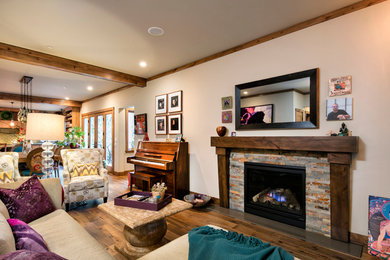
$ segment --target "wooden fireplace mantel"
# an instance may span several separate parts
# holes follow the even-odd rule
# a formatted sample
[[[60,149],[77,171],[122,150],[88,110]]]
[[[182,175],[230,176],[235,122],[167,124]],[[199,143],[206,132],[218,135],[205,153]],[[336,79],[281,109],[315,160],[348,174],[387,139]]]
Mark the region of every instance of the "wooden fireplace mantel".
[[[218,168],[219,190],[220,204],[222,207],[229,208],[229,163],[230,153],[232,149],[260,150],[258,149],[285,151],[307,151],[327,153],[328,161],[330,164],[331,217],[331,238],[339,240],[349,242],[349,230],[350,224],[349,207],[350,185],[350,166],[352,162],[352,154],[358,152],[358,148],[359,138],[355,136],[346,137],[340,136],[303,136],[305,137],[286,136],[280,137],[274,136],[266,137],[262,136],[260,137],[211,137],[211,146],[215,146],[218,157]]]

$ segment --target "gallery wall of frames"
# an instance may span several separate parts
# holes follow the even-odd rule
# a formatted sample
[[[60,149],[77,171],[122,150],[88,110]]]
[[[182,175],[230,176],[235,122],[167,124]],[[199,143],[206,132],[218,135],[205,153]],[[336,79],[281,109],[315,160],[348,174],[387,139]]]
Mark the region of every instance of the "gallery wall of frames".
[[[175,135],[182,134],[182,123],[183,91],[181,90],[165,94],[159,95],[155,97],[155,133],[156,135],[177,134]]]

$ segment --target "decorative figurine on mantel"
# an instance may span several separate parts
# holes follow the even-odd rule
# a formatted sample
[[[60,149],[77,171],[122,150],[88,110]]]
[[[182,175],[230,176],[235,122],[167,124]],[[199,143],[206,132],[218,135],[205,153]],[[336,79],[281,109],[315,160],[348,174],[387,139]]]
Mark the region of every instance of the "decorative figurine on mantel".
[[[342,136],[349,136],[349,132],[348,128],[347,128],[345,123],[343,122],[341,125],[341,127],[339,131],[339,134],[337,135]]]

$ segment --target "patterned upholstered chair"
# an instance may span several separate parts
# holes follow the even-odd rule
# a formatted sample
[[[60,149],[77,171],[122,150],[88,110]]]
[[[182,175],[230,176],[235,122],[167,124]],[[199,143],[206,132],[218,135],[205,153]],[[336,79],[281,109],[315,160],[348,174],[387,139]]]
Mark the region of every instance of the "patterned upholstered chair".
[[[18,180],[21,178],[18,167],[19,154],[16,152],[0,152],[0,184],[13,182]]]
[[[103,167],[104,149],[94,148],[96,149],[65,149],[61,150],[61,155],[63,163],[64,196],[64,199],[66,210],[69,210],[71,202],[80,202],[88,200],[103,198],[103,202],[107,202],[109,181],[108,180],[107,170]]]

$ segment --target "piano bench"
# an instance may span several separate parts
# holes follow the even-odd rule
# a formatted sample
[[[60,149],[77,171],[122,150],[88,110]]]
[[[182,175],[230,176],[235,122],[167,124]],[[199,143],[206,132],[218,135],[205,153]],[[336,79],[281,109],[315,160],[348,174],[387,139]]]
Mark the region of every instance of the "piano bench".
[[[128,174],[132,176],[128,178],[130,179],[130,180],[134,180],[134,184],[137,179],[142,181],[142,191],[145,191],[150,192],[151,190],[152,185],[153,185],[158,182],[162,182],[162,176],[151,174],[143,172],[131,172]],[[132,190],[132,181],[129,183],[130,189],[131,192]]]

